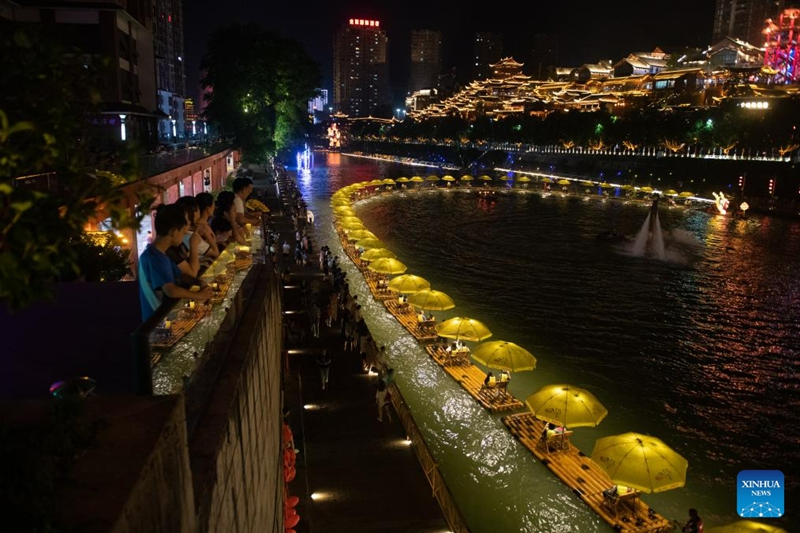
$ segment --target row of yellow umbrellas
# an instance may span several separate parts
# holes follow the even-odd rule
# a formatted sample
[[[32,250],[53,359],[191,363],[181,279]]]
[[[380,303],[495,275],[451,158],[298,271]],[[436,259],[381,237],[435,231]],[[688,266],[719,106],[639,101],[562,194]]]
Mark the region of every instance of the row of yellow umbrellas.
[[[591,456],[609,475],[612,481],[629,486],[644,492],[659,492],[684,485],[688,462],[657,438],[631,432],[598,439]],[[332,199],[335,212],[340,216],[339,224],[348,234],[348,239],[356,241],[356,246],[366,249],[361,257],[370,262],[369,269],[375,272],[391,275],[400,274],[388,282],[390,290],[409,295],[409,303],[426,310],[445,310],[454,308],[453,300],[444,293],[430,289],[430,283],[422,277],[403,273],[408,269],[353,215],[348,196],[349,191]],[[609,411],[589,392],[569,385],[557,384],[544,387],[526,399],[526,404],[537,418],[566,427],[593,427],[600,423]],[[471,354],[474,359],[487,367],[514,372],[532,370],[536,365],[536,359],[531,353],[516,344],[504,341],[492,341],[479,344]],[[437,325],[437,334],[441,337],[480,343],[493,335],[481,321],[464,317],[454,317]]]
[[[688,461],[658,438],[633,432],[597,439],[591,457],[609,476],[612,482],[628,486],[643,492],[660,492],[680,487],[685,484]],[[538,419],[568,428],[597,426],[609,412],[590,391],[564,384],[547,385],[527,398],[526,404]]]

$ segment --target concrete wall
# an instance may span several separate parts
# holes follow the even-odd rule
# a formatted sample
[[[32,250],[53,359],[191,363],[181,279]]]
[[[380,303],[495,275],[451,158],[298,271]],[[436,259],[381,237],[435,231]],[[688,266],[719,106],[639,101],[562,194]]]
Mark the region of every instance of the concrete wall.
[[[188,451],[184,399],[180,396],[144,397],[98,397],[86,399],[84,421],[100,429],[89,449],[77,459],[54,493],[54,518],[59,531],[80,531],[84,533],[193,533],[197,528]],[[17,426],[24,420],[42,419],[48,410],[46,402],[28,402],[16,405],[12,416],[25,418],[13,421]]]
[[[197,531],[210,533],[228,531],[260,533],[283,531],[283,493],[281,435],[281,399],[282,391],[280,358],[281,336],[281,310],[280,289],[270,268],[265,267],[251,299],[247,305],[213,392],[190,440],[190,454],[197,511]]]

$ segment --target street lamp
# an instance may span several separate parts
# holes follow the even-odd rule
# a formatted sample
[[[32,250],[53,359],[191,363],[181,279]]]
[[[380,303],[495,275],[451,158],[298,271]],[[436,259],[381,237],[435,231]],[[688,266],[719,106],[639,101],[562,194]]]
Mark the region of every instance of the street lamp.
[[[126,116],[125,114],[121,114],[119,115],[120,119],[120,127],[121,139],[122,141],[126,141]]]
[[[192,120],[192,135],[195,136],[196,136],[196,120]]]

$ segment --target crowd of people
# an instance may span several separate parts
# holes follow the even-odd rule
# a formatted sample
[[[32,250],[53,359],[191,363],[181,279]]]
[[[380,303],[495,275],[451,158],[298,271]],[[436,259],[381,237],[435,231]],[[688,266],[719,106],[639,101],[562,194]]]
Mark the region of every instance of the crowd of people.
[[[341,268],[338,257],[325,244],[315,253],[312,239],[314,218],[293,181],[286,181],[284,195],[289,198],[295,241],[294,247],[285,238],[281,244],[282,268],[285,283],[291,279],[292,267],[313,275],[302,276],[300,284],[301,304],[305,307],[308,320],[308,330],[304,331],[298,321],[290,317],[284,322],[284,332],[287,341],[302,341],[308,337],[319,338],[323,327],[339,333],[342,354],[359,354],[363,371],[378,376],[375,400],[378,408],[378,421],[391,420],[389,389],[394,380],[394,371],[389,366],[388,355],[385,346],[378,346],[364,319],[358,295],[351,292],[346,273]],[[326,351],[317,357],[315,361],[319,369],[321,389],[327,389],[332,361]],[[270,245],[270,257],[278,267],[277,250]]]
[[[200,273],[231,243],[246,245],[252,232],[252,225],[260,222],[263,214],[259,211],[249,212],[244,205],[253,192],[253,181],[245,177],[236,177],[233,182],[231,191],[225,190],[219,192],[216,198],[209,192],[203,192],[193,196],[183,196],[173,203],[158,205],[153,216],[154,234],[150,233],[147,247],[138,259],[138,275],[142,320],[147,321],[162,303],[165,296],[169,298],[205,301],[213,297],[213,290],[200,279]],[[196,286],[200,290],[190,290]]]

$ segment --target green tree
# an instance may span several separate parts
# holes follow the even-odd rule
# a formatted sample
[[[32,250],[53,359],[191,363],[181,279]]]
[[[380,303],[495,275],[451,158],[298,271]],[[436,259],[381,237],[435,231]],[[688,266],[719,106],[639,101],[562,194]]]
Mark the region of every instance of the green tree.
[[[136,227],[139,221],[130,215],[123,203],[124,195],[119,187],[130,180],[118,174],[97,171],[98,157],[92,150],[97,131],[90,124],[100,101],[98,66],[87,64],[85,58],[74,51],[64,50],[50,40],[44,30],[24,29],[10,23],[2,23],[0,27],[0,62],[3,66],[3,74],[0,78],[0,299],[12,309],[22,308],[37,300],[52,296],[53,283],[63,272],[71,270],[80,275],[77,252],[71,244],[80,237],[87,221],[101,210],[108,214],[116,228]],[[135,180],[134,159],[126,159],[124,174]],[[140,197],[140,203],[147,205],[147,199]]]
[[[243,25],[236,23],[219,27],[210,37],[200,65],[205,74],[201,82],[204,88],[211,88],[204,115],[228,134],[233,135],[237,143],[241,146],[248,161],[259,163],[300,142],[308,126],[307,101],[314,96],[321,79],[319,66],[311,60],[298,43],[269,32],[254,23]]]

